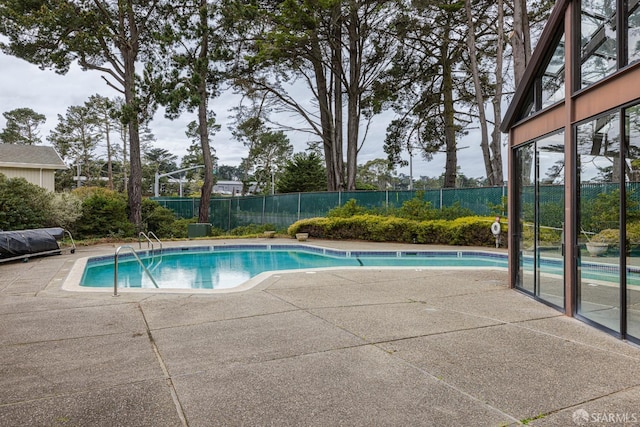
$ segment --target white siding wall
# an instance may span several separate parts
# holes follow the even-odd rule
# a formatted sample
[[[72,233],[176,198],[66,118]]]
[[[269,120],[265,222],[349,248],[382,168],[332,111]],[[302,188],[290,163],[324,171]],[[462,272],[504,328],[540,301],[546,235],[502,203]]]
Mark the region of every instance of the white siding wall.
[[[0,172],[9,178],[17,178],[15,177],[23,178],[32,184],[37,185],[51,192],[55,191],[54,170],[44,169],[9,168],[4,167],[0,167]]]

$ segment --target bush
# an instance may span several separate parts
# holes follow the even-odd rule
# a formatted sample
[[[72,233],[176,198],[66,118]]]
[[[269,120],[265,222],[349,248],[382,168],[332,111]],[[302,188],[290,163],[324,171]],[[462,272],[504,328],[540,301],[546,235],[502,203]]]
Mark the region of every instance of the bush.
[[[142,220],[144,229],[148,232],[153,232],[157,237],[162,238],[173,237],[173,225],[176,220],[176,217],[172,210],[163,207],[157,202],[150,199],[143,199],[142,204]]]
[[[61,227],[68,230],[74,230],[76,222],[82,216],[82,202],[76,194],[65,192],[63,193],[50,193],[50,203],[47,222],[47,226],[56,227]]]
[[[309,237],[333,239],[355,239],[382,242],[387,241],[411,243],[459,245],[472,246],[495,246],[495,239],[491,232],[490,227],[494,217],[463,217],[452,221],[440,220],[414,221],[410,219],[394,217],[385,217],[365,214],[357,215],[347,218],[338,217],[332,218],[315,218],[300,220],[289,227],[288,234],[293,237],[297,233],[309,233]]]
[[[405,201],[399,209],[394,214],[399,217],[421,221],[441,219],[450,220],[463,217],[473,216],[474,212],[470,209],[461,207],[457,200],[452,206],[446,206],[439,209],[433,208],[430,202],[423,200],[424,196],[424,192],[419,191],[411,200]]]
[[[0,173],[0,230],[19,230],[44,227],[48,224],[47,214],[49,207],[50,200],[48,192],[40,187],[27,182],[24,178],[8,178],[4,175]]]
[[[123,195],[104,188],[94,187],[83,187],[73,192],[82,199],[82,215],[77,223],[76,227],[79,237],[83,238],[90,237],[130,237],[134,235],[134,226],[129,221],[127,215],[127,203]]]
[[[361,215],[367,213],[367,208],[357,205],[357,201],[354,199],[350,199],[341,206],[332,209],[328,212],[327,217],[335,217],[346,218],[351,217],[355,215]]]
[[[474,212],[470,209],[466,208],[460,206],[460,204],[457,200],[453,205],[449,206],[442,207],[438,212],[436,217],[439,219],[449,220],[453,220],[459,218],[475,216]]]
[[[188,237],[188,225],[192,223],[197,223],[199,219],[195,218],[181,218],[173,221],[167,233],[167,237],[179,239],[183,239]]]
[[[275,231],[276,229],[275,225],[271,224],[250,224],[243,226],[239,226],[233,229],[229,233],[230,235],[235,236],[260,235],[267,231]]]
[[[431,206],[431,203],[423,200],[424,194],[423,192],[417,192],[415,197],[404,202],[401,207],[397,210],[396,214],[398,217],[420,221],[433,220],[438,217],[438,211]]]

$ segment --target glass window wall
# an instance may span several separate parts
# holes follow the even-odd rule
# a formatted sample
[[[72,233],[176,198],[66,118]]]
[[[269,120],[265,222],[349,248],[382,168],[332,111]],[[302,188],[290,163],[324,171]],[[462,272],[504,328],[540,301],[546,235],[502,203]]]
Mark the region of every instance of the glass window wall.
[[[564,307],[564,264],[562,247],[563,242],[564,206],[564,132],[562,132],[516,148],[518,190],[517,203],[517,218],[518,270],[516,286],[560,308]]]
[[[625,211],[626,239],[626,274],[627,334],[640,340],[640,106],[635,106],[626,110],[625,117],[626,140],[625,177],[626,207]]]
[[[627,62],[629,64],[640,60],[640,0],[629,0],[627,3]]]
[[[581,249],[578,264],[577,305],[578,315],[620,333],[620,224],[619,220],[620,212],[620,114],[616,113],[600,117],[578,126],[576,131],[579,181],[578,243]]]
[[[564,132],[544,138],[537,142],[537,211],[536,244],[536,263],[538,272],[536,294],[540,298],[559,307],[564,307],[564,273],[563,244],[565,175],[564,164]]]
[[[534,259],[535,239],[534,229],[535,219],[535,169],[534,165],[535,157],[535,143],[530,143],[516,148],[517,175],[517,186],[519,193],[517,200],[517,225],[518,229],[516,233],[518,245],[518,270],[516,284],[517,287],[530,293],[534,293]]]
[[[564,36],[562,36],[541,78],[542,93],[541,108],[545,108],[563,100],[565,96],[564,73],[565,75],[565,51]]]
[[[617,71],[616,9],[616,1],[606,0],[582,0],[581,5],[581,82],[580,87],[586,87]]]

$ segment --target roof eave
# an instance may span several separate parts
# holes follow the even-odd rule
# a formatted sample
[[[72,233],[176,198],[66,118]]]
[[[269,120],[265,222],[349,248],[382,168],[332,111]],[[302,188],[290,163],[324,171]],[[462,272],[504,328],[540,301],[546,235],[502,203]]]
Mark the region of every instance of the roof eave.
[[[22,163],[15,163],[11,162],[11,163],[0,162],[0,167],[4,168],[25,169],[42,169],[57,170],[61,170],[68,169],[68,166],[64,164],[44,164]]]

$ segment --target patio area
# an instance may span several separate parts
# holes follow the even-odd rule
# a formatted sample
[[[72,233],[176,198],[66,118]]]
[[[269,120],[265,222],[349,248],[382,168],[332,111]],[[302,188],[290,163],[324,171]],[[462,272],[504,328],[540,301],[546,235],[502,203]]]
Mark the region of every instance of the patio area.
[[[610,336],[509,288],[506,270],[405,269],[401,270],[373,269],[280,273],[247,291],[221,294],[126,293],[115,299],[109,292],[68,292],[60,288],[76,259],[114,253],[114,244],[80,248],[74,253],[0,265],[0,426],[178,426],[249,425],[363,426],[378,425],[490,426],[640,425],[640,348]],[[313,240],[309,244],[342,249],[409,250],[426,246]],[[200,245],[214,242],[198,241],[171,244]],[[291,243],[274,238],[270,243]],[[256,243],[255,239],[232,243]]]

